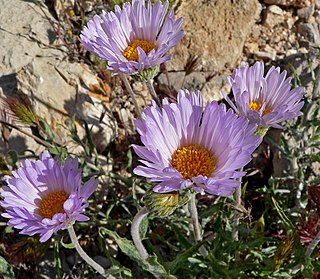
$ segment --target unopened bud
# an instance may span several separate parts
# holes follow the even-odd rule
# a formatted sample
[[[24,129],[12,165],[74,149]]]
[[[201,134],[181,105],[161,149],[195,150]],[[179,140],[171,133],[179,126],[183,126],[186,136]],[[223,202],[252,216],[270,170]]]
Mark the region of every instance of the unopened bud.
[[[150,217],[165,217],[171,215],[179,205],[179,193],[177,192],[165,193],[158,193],[151,191],[144,196],[143,200],[146,206],[150,213],[149,214]]]
[[[135,80],[143,82],[145,82],[149,80],[155,78],[153,77],[157,76],[160,71],[160,66],[158,65],[152,68],[146,69],[145,69],[139,73],[132,76]]]

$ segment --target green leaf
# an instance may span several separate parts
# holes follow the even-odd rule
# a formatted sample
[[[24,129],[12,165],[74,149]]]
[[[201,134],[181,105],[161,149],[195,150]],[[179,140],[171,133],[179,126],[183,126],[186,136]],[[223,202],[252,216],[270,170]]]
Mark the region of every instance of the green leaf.
[[[49,141],[47,142],[52,143],[54,138],[55,138],[55,135],[51,127],[46,121],[45,119],[39,119],[40,126],[42,130],[42,132],[46,135],[42,135],[42,136],[46,136],[46,141]]]
[[[187,250],[181,253],[176,256],[175,260],[172,261],[168,263],[166,263],[166,267],[173,273],[175,273],[178,268],[179,270],[180,265],[183,263],[187,262],[190,257],[194,255],[203,244],[206,241],[204,240],[196,244]]]
[[[54,155],[58,156],[60,160],[65,160],[67,158],[68,154],[67,147],[54,145],[52,146],[48,149],[51,154]]]
[[[122,277],[122,273],[124,274],[125,278],[133,278],[130,270],[123,268],[122,268],[118,266],[114,266],[105,271],[105,276],[110,275],[117,276],[112,278],[124,278]]]
[[[159,275],[163,276],[160,278],[176,278],[168,274],[165,268],[158,262],[156,257],[155,256],[151,256],[146,260],[148,261],[143,260],[138,251],[134,245],[131,241],[125,238],[120,237],[117,233],[112,231],[105,228],[99,228],[102,234],[103,233],[107,234],[110,236],[115,240],[121,251],[125,254],[132,260],[139,264],[143,269],[153,274],[154,275]]]
[[[0,257],[0,273],[3,277],[3,279],[11,279],[15,278],[15,276],[13,272],[12,268],[6,260],[1,256]]]
[[[132,162],[133,158],[131,148],[129,148],[127,154],[127,161],[128,159],[127,165],[127,169],[130,170],[132,169]]]
[[[8,167],[6,162],[5,162],[4,158],[0,157],[0,172],[4,175],[10,175],[11,173]]]
[[[91,155],[93,151],[96,155],[96,148],[94,143],[93,140],[92,136],[91,131],[89,128],[88,124],[85,121],[84,125],[85,123],[85,129],[86,137],[88,141],[89,149],[90,147],[89,152],[91,152],[87,155]]]
[[[273,203],[279,215],[279,216],[287,230],[292,231],[294,230],[294,227],[292,223],[288,217],[286,215],[284,211],[274,197],[271,197]]]
[[[13,150],[9,150],[7,153],[5,158],[7,163],[12,166],[14,166],[18,161],[18,156],[17,152]]]
[[[56,274],[56,279],[61,279],[62,277],[62,268],[60,256],[59,251],[59,242],[57,241],[55,241],[54,246],[54,263]]]
[[[141,222],[139,230],[141,240],[142,239],[144,239],[148,229],[149,223],[148,216],[145,216]]]
[[[192,243],[188,241],[188,240],[185,236],[187,235],[183,233],[182,234],[182,229],[172,222],[173,223],[169,224],[172,230],[173,230],[178,241],[178,243],[181,243],[185,248],[190,249],[188,248],[192,247]]]
[[[64,243],[62,239],[61,240],[60,242],[61,244],[64,248],[71,249],[75,248],[75,245],[72,243]]]

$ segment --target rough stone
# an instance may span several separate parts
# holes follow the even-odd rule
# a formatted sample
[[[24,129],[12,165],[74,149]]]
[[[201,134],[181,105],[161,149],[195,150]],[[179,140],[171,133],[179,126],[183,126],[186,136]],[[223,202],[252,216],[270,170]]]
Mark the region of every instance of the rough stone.
[[[306,23],[309,20],[312,15],[313,15],[315,6],[313,5],[310,6],[302,8],[297,11],[297,14],[300,19],[305,21]]]
[[[264,0],[264,3],[272,5],[278,5],[288,7],[292,6],[295,7],[304,7],[311,4],[312,0]]]
[[[47,12],[46,7],[41,8],[33,3],[15,0],[10,1],[0,0],[0,16],[1,22],[0,34],[1,38],[0,45],[0,84],[5,96],[16,94],[17,90],[29,97],[37,114],[47,120],[54,130],[57,136],[56,140],[62,144],[67,144],[66,140],[71,140],[67,136],[69,132],[61,126],[68,117],[76,114],[81,119],[87,121],[89,125],[93,125],[92,130],[98,149],[103,150],[115,136],[116,127],[106,110],[107,96],[100,96],[94,89],[100,86],[96,76],[86,67],[79,63],[67,61],[66,53],[54,44],[55,35],[51,23],[55,22],[54,18]],[[23,145],[18,143],[22,141],[20,139],[9,148],[21,149],[21,145],[32,150],[37,150],[33,140],[26,138]],[[99,90],[106,95],[110,94],[110,88],[103,88]],[[85,134],[80,123],[78,129],[80,136]],[[72,149],[77,147],[68,142],[68,148]],[[86,104],[83,99],[91,101]],[[21,11],[24,11],[24,16],[21,16]],[[80,115],[78,108],[82,109]],[[11,135],[16,137],[15,132]]]
[[[254,53],[259,50],[259,46],[258,43],[254,42],[246,42],[245,45],[245,51],[248,53]]]
[[[282,23],[284,21],[284,17],[283,10],[279,7],[275,5],[270,5],[272,6],[268,6],[264,11],[263,24],[271,29],[275,26]]]
[[[184,25],[183,29],[187,32],[180,44],[174,50],[173,60],[167,63],[167,70],[183,71],[188,57],[196,55],[200,57],[199,62],[199,70],[208,72],[215,71],[219,71],[228,67],[233,67],[242,52],[244,42],[261,11],[261,6],[257,0],[249,0],[229,1],[219,0],[215,1],[211,0],[207,1],[190,0],[188,1],[181,1],[176,8],[177,17],[184,17]]]
[[[312,43],[316,44],[320,44],[320,38],[319,31],[315,24],[311,23],[299,23],[297,26],[297,31],[302,37],[303,38]]]
[[[275,60],[276,54],[271,52],[265,51],[258,51],[254,53],[257,59],[262,59],[267,61],[270,60],[272,61]]]
[[[29,63],[36,57],[50,57],[53,59],[63,56],[61,50],[53,45],[56,36],[47,17],[54,25],[55,21],[54,18],[47,12],[45,8],[40,9],[38,5],[25,1],[11,0],[13,1],[0,0],[0,17],[1,21],[0,36],[1,37],[0,44],[0,77],[2,78],[15,72],[20,69],[25,65]],[[20,15],[23,10],[23,16]],[[0,86],[2,86],[1,81],[0,82]]]
[[[230,92],[230,86],[227,80],[228,73],[222,74],[222,73],[214,75],[212,72],[194,72],[186,76],[185,77],[185,72],[168,72],[170,83],[173,87],[175,91],[182,89],[187,89],[191,91],[201,90],[203,98],[205,102],[215,100],[221,100],[222,96],[220,92],[222,90],[226,92]],[[157,81],[159,85],[168,85],[166,75],[162,74],[158,77]],[[211,74],[213,77],[210,79]]]
[[[298,18],[290,13],[288,12],[287,11],[284,15],[285,20],[284,21],[283,25],[285,28],[290,30],[294,25],[296,21]]]

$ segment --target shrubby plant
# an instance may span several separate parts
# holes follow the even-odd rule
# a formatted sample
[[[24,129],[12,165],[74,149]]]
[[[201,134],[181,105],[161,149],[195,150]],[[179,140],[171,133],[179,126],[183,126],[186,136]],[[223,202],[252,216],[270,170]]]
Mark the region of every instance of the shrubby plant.
[[[46,250],[53,245],[55,257],[56,278],[63,278],[59,248],[74,248],[88,265],[76,273],[79,278],[94,278],[96,272],[107,278],[287,278],[303,276],[311,278],[320,272],[318,245],[319,241],[320,189],[317,174],[313,172],[310,164],[318,162],[319,137],[318,108],[320,74],[315,78],[313,96],[304,96],[304,88],[297,86],[293,88],[286,72],[272,66],[266,74],[263,62],[256,62],[252,67],[242,63],[229,78],[234,100],[222,92],[230,108],[213,100],[204,105],[200,91],[192,92],[181,88],[174,101],[165,98],[161,100],[153,87],[152,78],[158,74],[161,64],[170,59],[168,51],[179,43],[183,36],[182,19],[175,19],[173,10],[168,11],[169,2],[134,0],[114,7],[114,12],[104,12],[87,23],[79,38],[86,49],[106,61],[107,67],[114,75],[120,74],[135,106],[136,112],[135,127],[140,139],[131,140],[126,156],[128,176],[104,168],[105,163],[94,144],[89,126],[85,122],[86,139],[80,139],[73,116],[65,122],[64,128],[68,130],[73,141],[84,149],[76,156],[58,142],[52,128],[32,107],[28,102],[17,99],[5,99],[0,113],[3,137],[7,139],[11,129],[16,129],[33,138],[47,149],[39,157],[21,160],[15,151],[10,151],[0,162],[1,172],[5,174],[1,194],[2,217],[7,218],[7,233],[12,231],[31,236],[12,246],[9,262],[14,263],[20,256],[33,258],[35,254],[43,256]],[[291,170],[281,179],[272,176],[268,184],[256,186],[256,199],[246,198],[247,189],[251,186],[246,167],[263,139],[278,150],[291,164]],[[135,100],[135,96],[126,75],[145,82],[154,100],[143,111]],[[0,269],[6,279],[14,276],[12,267],[1,257]],[[276,142],[268,131],[271,127],[283,129],[282,142]],[[109,260],[109,267],[105,268],[94,259],[99,255]],[[87,244],[82,249],[72,226]],[[20,128],[21,124],[31,126],[33,133],[29,134]],[[71,244],[65,244],[64,229],[68,231]]]

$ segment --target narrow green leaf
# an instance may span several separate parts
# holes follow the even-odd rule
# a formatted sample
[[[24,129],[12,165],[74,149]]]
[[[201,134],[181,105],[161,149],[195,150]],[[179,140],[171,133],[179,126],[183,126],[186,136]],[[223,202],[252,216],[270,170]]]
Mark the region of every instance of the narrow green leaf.
[[[286,215],[284,211],[274,197],[271,197],[273,203],[278,213],[280,218],[283,222],[286,228],[290,231],[294,230],[294,227],[292,223],[288,217]]]
[[[54,243],[54,263],[56,274],[56,279],[61,279],[62,277],[62,268],[60,256],[59,251],[59,243],[60,242],[56,241]]]
[[[121,238],[117,233],[112,231],[105,228],[100,228],[100,232],[107,234],[113,238],[123,253],[127,255],[131,259],[137,263],[145,270],[153,274],[154,275],[159,275],[163,276],[160,278],[175,278],[168,274],[165,268],[158,262],[156,257],[154,256],[150,256],[147,261],[144,261],[140,255],[138,251],[134,245],[131,241],[125,238]]]
[[[181,243],[186,249],[190,249],[188,248],[192,247],[192,243],[188,241],[188,239],[184,236],[186,235],[181,232],[181,228],[174,224],[174,223],[170,223],[172,224],[169,224],[171,228],[174,232],[176,236],[178,243]]]
[[[142,222],[141,222],[139,230],[141,240],[142,239],[144,239],[148,229],[149,223],[148,216],[145,216],[147,217],[143,218]]]
[[[204,240],[196,244],[187,250],[181,253],[176,256],[175,260],[174,260],[170,262],[166,263],[166,267],[173,273],[175,273],[178,268],[179,270],[179,266],[183,263],[187,262],[189,257],[193,256],[198,250],[200,247],[206,241]]]
[[[72,243],[64,243],[62,239],[61,240],[60,242],[63,247],[68,249],[72,249],[76,246]]]

